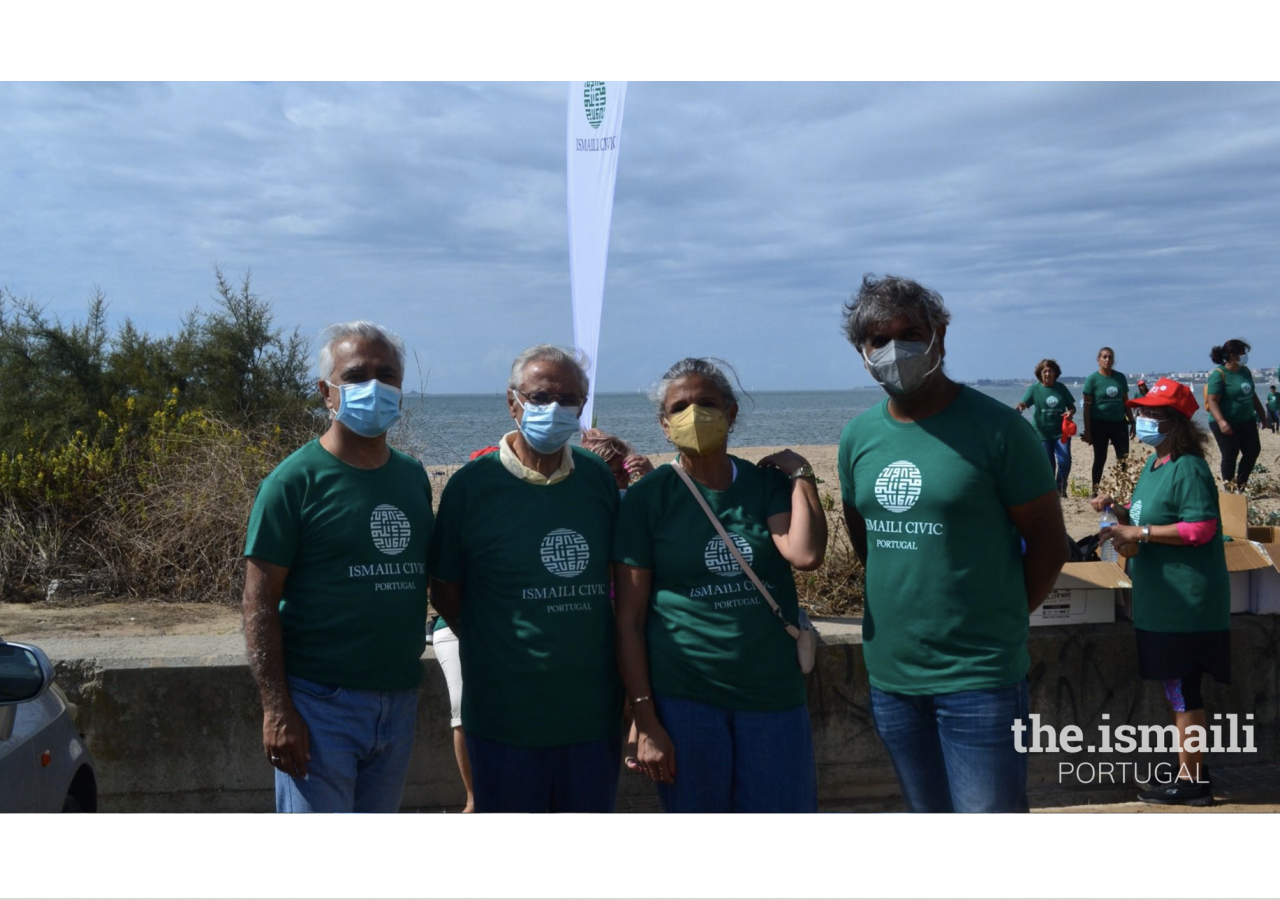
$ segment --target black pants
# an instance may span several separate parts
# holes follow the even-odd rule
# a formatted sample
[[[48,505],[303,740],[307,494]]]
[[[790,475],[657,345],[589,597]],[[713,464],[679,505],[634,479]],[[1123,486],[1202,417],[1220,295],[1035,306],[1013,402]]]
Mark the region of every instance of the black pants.
[[[1211,420],[1210,429],[1217,443],[1221,456],[1221,476],[1225,482],[1235,482],[1237,486],[1244,488],[1261,451],[1259,431],[1255,421],[1239,422],[1229,422],[1233,434],[1223,434],[1219,428],[1217,422]],[[1237,468],[1237,456],[1240,462]]]
[[[1093,452],[1092,485],[1099,485],[1107,459],[1108,444],[1114,445],[1117,459],[1126,457],[1129,449],[1129,427],[1127,421],[1118,421],[1102,420],[1091,416],[1090,423],[1090,434]]]

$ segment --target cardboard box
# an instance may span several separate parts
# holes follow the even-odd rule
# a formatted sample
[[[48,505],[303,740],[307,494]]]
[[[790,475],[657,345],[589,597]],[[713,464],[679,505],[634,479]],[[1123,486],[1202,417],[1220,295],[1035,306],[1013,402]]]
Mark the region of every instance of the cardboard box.
[[[1246,539],[1238,539],[1224,543],[1224,551],[1230,584],[1231,600],[1230,609],[1231,613],[1246,613],[1251,611],[1250,600],[1253,575],[1260,570],[1269,570],[1272,566],[1270,556],[1263,550],[1262,545],[1251,542]]]
[[[1245,495],[1240,494],[1219,492],[1219,499],[1220,514],[1224,535],[1239,540],[1249,540],[1247,521],[1247,499]]]
[[[1247,520],[1247,498],[1240,494],[1219,493],[1220,514],[1224,535],[1232,539],[1223,544],[1230,584],[1231,614],[1251,612],[1251,600],[1253,572],[1271,567],[1271,558],[1262,548],[1261,544],[1251,542]]]
[[[1132,583],[1119,565],[1113,562],[1080,562],[1065,564],[1051,592],[1042,605],[1029,616],[1031,626],[1068,625],[1116,621],[1116,603],[1127,602],[1127,595]]]
[[[1249,611],[1255,614],[1280,615],[1280,527],[1248,527],[1248,538],[1267,555],[1271,562],[1271,567],[1253,570],[1249,574]]]

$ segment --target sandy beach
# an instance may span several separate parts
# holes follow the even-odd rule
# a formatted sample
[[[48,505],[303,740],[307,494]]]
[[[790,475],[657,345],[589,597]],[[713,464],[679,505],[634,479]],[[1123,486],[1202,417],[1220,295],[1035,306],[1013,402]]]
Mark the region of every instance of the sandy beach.
[[[0,604],[0,634],[36,640],[45,635],[92,634],[120,636],[228,634],[241,628],[239,607],[214,604],[166,603],[131,600],[104,601],[102,597],[71,596],[51,602]],[[1088,502],[1092,449],[1073,440],[1072,495],[1061,501],[1067,533],[1076,540],[1096,531],[1098,517]],[[1264,430],[1259,465],[1250,481],[1250,505],[1261,517],[1280,512],[1280,436]],[[838,515],[841,508],[836,445],[797,445],[789,447],[808,459],[820,479],[819,495],[831,497],[833,515]],[[731,454],[756,462],[784,447],[730,447]],[[431,480],[437,495],[454,467],[431,467],[432,472],[442,473]],[[1208,462],[1216,477],[1219,457],[1211,441]],[[1149,450],[1134,441],[1130,455],[1145,460]],[[651,455],[655,465],[670,461],[673,453]],[[1109,461],[1104,484],[1110,476],[1114,463]],[[846,540],[833,529],[833,540]]]

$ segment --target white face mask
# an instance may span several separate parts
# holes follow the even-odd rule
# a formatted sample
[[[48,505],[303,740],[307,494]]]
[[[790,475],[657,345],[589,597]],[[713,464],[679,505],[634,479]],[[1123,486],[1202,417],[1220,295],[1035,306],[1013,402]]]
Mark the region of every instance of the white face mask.
[[[889,392],[898,396],[909,395],[919,389],[925,381],[941,364],[941,357],[930,366],[931,351],[937,336],[936,330],[929,344],[892,340],[883,346],[872,351],[870,355],[863,348],[863,356],[867,369],[875,380]]]

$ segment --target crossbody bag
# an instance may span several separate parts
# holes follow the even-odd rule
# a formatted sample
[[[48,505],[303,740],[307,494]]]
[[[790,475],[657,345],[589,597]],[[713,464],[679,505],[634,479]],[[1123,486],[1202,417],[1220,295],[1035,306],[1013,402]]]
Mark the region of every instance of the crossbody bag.
[[[809,674],[815,666],[818,635],[805,610],[800,607],[796,625],[787,622],[783,613],[765,585],[749,565],[689,475],[677,461],[672,461],[672,465],[712,523],[724,544],[740,566],[772,608],[774,614],[790,636],[795,639],[799,666],[803,674]]]

